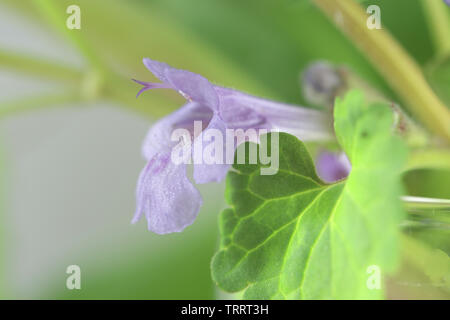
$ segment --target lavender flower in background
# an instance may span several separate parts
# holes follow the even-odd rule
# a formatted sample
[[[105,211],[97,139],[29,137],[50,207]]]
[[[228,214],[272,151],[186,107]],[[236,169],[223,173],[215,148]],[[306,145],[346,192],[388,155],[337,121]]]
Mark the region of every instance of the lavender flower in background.
[[[450,0],[444,0],[445,3],[449,6],[450,6]]]
[[[305,96],[306,101],[315,105],[331,107],[334,103],[334,101],[339,92],[345,85],[345,81],[334,66],[325,61],[316,61],[318,62],[311,63],[301,75],[301,82],[304,98]]]
[[[316,159],[316,166],[317,172],[320,178],[326,182],[331,183],[338,181],[347,177],[351,169],[351,165],[345,153],[341,152],[336,153],[327,151],[323,151],[319,153]]]
[[[144,213],[148,223],[148,229],[156,233],[162,234],[181,231],[195,220],[202,203],[201,195],[186,176],[186,164],[174,164],[171,160],[171,152],[177,142],[171,141],[171,133],[178,128],[188,129],[194,142],[193,149],[200,138],[194,136],[193,121],[202,121],[205,125],[204,130],[215,129],[225,134],[225,129],[266,129],[290,133],[305,141],[328,139],[333,136],[331,116],[323,112],[275,102],[252,96],[235,90],[213,85],[206,78],[191,72],[173,68],[166,64],[145,58],[144,64],[162,83],[135,81],[143,86],[138,95],[149,89],[166,88],[175,90],[189,101],[178,110],[162,119],[151,127],[143,144],[142,153],[148,162],[139,176],[136,195],[136,211],[131,223],[136,223]],[[229,168],[229,164],[198,164],[194,163],[194,181],[199,184],[222,181]]]

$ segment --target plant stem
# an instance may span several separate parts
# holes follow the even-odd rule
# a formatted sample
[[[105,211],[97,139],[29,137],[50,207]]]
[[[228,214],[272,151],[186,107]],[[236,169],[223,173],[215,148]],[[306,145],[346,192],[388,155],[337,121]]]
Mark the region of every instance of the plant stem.
[[[3,102],[0,107],[0,119],[17,113],[17,112],[32,111],[62,104],[69,103],[74,103],[81,100],[81,98],[78,91],[68,91],[58,94],[51,94],[31,97],[13,101],[9,102]]]
[[[450,149],[429,148],[424,149],[415,150],[410,153],[409,159],[407,164],[406,171],[412,170],[429,168],[430,169],[439,169],[450,170]]]
[[[421,70],[417,64],[387,31],[383,29],[368,30],[366,23],[367,16],[360,5],[351,0],[314,0],[317,6],[333,20],[339,28],[347,34],[360,48],[384,77],[414,115],[433,132],[450,141],[450,111],[440,100],[433,91],[425,79]]]
[[[82,76],[82,73],[72,68],[66,66],[43,60],[36,59],[36,58],[10,52],[0,50],[0,66],[9,69],[23,73],[59,80],[71,82],[79,82]]]
[[[83,101],[91,101],[101,99],[115,99],[127,108],[149,117],[159,117],[166,114],[177,106],[177,100],[173,95],[169,95],[165,92],[155,92],[150,102],[145,103],[135,98],[138,88],[134,82],[112,72],[105,72],[104,77],[109,80],[99,85],[99,74],[95,72],[82,72],[66,66],[43,60],[38,59],[15,53],[0,50],[0,66],[13,71],[58,81],[64,81],[76,87],[71,91],[65,91],[59,94],[41,95],[23,99],[8,102],[2,102],[0,106],[0,118],[12,115],[22,111],[29,111],[37,109],[44,109],[45,103],[49,103],[49,107],[60,104]],[[160,107],[168,104],[169,107],[162,108]]]
[[[447,7],[443,1],[429,0],[422,0],[422,4],[424,8],[425,14],[427,20],[437,53],[438,60],[446,56],[450,55],[450,20],[449,11]]]
[[[34,0],[36,7],[48,21],[55,29],[60,31],[72,41],[91,65],[92,68],[100,71],[105,69],[104,63],[86,42],[84,38],[81,35],[80,30],[69,30],[66,26],[65,18],[66,18],[64,9],[58,5],[52,0]]]

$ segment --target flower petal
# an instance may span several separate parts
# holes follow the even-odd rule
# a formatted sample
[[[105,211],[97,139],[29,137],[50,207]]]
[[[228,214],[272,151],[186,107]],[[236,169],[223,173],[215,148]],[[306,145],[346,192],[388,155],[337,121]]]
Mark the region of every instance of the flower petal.
[[[157,77],[165,84],[170,86],[181,94],[187,99],[205,105],[213,110],[217,110],[219,103],[219,99],[214,89],[214,87],[207,79],[200,75],[189,71],[174,68],[164,63],[149,59],[144,57],[143,61],[145,66]]]
[[[252,96],[229,88],[215,87],[220,97],[221,107],[220,105],[221,113],[223,111],[225,119],[229,119],[227,114],[233,114],[233,110],[238,111],[236,115],[243,115],[241,118],[234,116],[232,120],[226,122],[230,128],[235,126],[234,122],[243,121],[238,125],[256,128],[267,128],[278,131],[286,132],[296,136],[303,141],[313,141],[328,140],[334,136],[331,115],[321,111],[277,102]],[[245,108],[252,110],[252,112],[241,112]]]
[[[316,160],[317,174],[318,172],[319,177],[325,181],[330,183],[346,178],[350,172],[351,168],[351,165],[347,157],[344,152],[336,153],[331,152],[327,151],[322,151],[318,156]]]
[[[206,106],[215,111],[218,110],[219,103],[219,99],[213,85],[204,77],[198,74],[183,70],[171,68],[165,70],[165,76],[168,82],[172,85],[174,89],[178,90],[185,98]]]
[[[240,100],[233,96],[226,96],[221,98],[221,102],[220,113],[229,128],[246,130],[251,128],[252,129],[269,129],[272,127],[268,122],[266,117],[260,113],[249,107],[248,103],[240,101]]]
[[[143,92],[151,89],[162,88],[171,88],[170,85],[169,85],[162,83],[156,83],[140,81],[135,79],[131,79],[134,81],[139,84],[143,85],[143,88],[137,93],[136,98],[140,96]]]
[[[165,70],[169,69],[173,69],[172,67],[165,63],[153,60],[148,58],[144,58],[143,61],[144,64],[147,68],[150,71],[159,79],[163,82],[166,83],[168,82],[166,77],[165,74]]]
[[[178,165],[173,164],[170,158],[170,154],[158,153],[151,159],[141,173],[139,178],[136,196],[137,208],[132,223],[136,223],[144,211],[148,224],[148,229],[159,234],[164,234],[174,232],[180,232],[186,227],[193,223],[197,215],[202,204],[202,199],[199,192],[188,179],[186,175],[186,165],[182,164]]]
[[[196,138],[193,145],[194,172],[193,176],[196,183],[200,184],[212,182],[219,182],[224,179],[231,165],[225,162],[226,152],[226,144],[224,140],[226,137],[226,125],[219,115],[215,114],[202,134],[202,135]],[[219,163],[208,164],[207,159],[204,158],[209,156],[203,154],[206,146],[211,143],[215,144],[215,141],[209,142],[203,141],[204,135],[212,130],[218,130],[220,133],[222,138],[222,147],[220,151],[222,153],[221,162]],[[196,163],[196,152],[200,152],[201,163]]]
[[[169,150],[177,143],[172,141],[171,140],[171,136],[174,130],[178,128],[183,128],[189,130],[193,135],[193,124],[195,120],[202,121],[206,126],[212,118],[212,111],[208,108],[191,101],[176,111],[161,119],[154,124],[149,130],[142,146],[142,153],[145,159],[149,160],[157,153],[163,150]]]

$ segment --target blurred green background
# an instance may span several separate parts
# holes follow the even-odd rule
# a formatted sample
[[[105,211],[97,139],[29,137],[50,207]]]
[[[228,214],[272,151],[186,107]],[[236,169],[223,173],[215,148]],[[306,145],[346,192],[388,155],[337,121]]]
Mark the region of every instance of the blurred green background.
[[[143,220],[136,226],[129,225],[134,206],[134,184],[142,165],[139,146],[150,123],[180,106],[184,101],[175,94],[164,90],[148,93],[136,100],[137,85],[130,78],[147,81],[155,80],[142,64],[142,58],[147,57],[202,74],[213,82],[257,95],[306,106],[299,79],[302,70],[312,61],[323,60],[347,66],[370,84],[395,101],[396,95],[365,57],[310,1],[304,0],[126,0],[57,0],[0,0],[0,83],[1,169],[1,219],[0,298],[85,299],[97,298],[154,299],[211,299],[223,297],[211,281],[209,263],[218,243],[217,215],[224,206],[222,185],[212,185],[201,188],[205,204],[196,223],[179,234],[159,236],[146,231]],[[433,62],[436,54],[420,0],[376,0],[382,11],[382,24],[426,71]],[[450,198],[450,172],[421,170],[405,176],[409,192],[414,195]],[[442,288],[430,288],[429,293],[420,288],[396,285],[394,280],[388,298],[448,297]],[[69,291],[65,288],[66,266],[78,264],[82,271],[82,289]],[[81,30],[69,30],[65,27],[66,7],[72,4],[80,5],[82,17]],[[450,67],[432,75],[436,90],[448,104]],[[38,138],[44,130],[47,138],[56,135],[49,128],[65,129],[69,119],[76,128],[46,149]],[[51,156],[41,158],[47,167],[33,167],[34,158],[30,148],[47,150]],[[52,187],[35,172],[54,172]],[[412,270],[413,276],[419,283],[427,277],[419,270]],[[59,198],[59,206],[45,206],[40,203],[52,203],[52,197]],[[446,230],[442,235],[444,243],[450,236]],[[33,196],[30,206],[20,206]],[[59,187],[61,195],[49,193]],[[365,6],[374,1],[359,1]],[[72,153],[61,156],[61,150]],[[78,147],[67,146],[75,141]],[[14,81],[18,84],[7,91]],[[36,33],[44,34],[44,41]]]

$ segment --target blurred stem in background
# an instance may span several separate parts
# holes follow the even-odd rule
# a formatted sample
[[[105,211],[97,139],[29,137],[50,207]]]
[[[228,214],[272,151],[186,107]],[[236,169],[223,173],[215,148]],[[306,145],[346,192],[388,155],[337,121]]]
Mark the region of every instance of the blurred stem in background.
[[[104,72],[107,68],[99,57],[95,52],[86,42],[81,35],[81,33],[73,32],[66,27],[65,21],[66,19],[64,7],[57,5],[55,1],[51,0],[34,0],[35,6],[36,8],[47,20],[50,23],[58,30],[64,34],[69,39],[73,42],[90,64],[90,67],[100,73]]]
[[[52,28],[57,30],[77,48],[89,64],[85,70],[80,71],[53,61],[42,61],[42,58],[30,57],[6,52],[0,53],[0,65],[8,69],[55,80],[63,80],[69,85],[68,89],[78,90],[80,102],[89,102],[101,100],[115,103],[148,117],[155,118],[162,116],[174,110],[182,100],[177,95],[162,91],[154,93],[151,99],[135,99],[137,88],[130,78],[135,77],[139,74],[146,75],[146,70],[140,60],[149,53],[155,58],[176,63],[199,70],[206,75],[220,74],[222,81],[241,86],[250,92],[267,94],[271,89],[261,85],[258,81],[244,73],[220,53],[201,42],[184,28],[154,10],[146,12],[145,16],[126,1],[116,1],[106,6],[100,2],[79,1],[81,5],[90,9],[83,19],[87,23],[94,20],[97,27],[84,30],[67,30],[65,22],[67,15],[64,8],[72,3],[69,1],[33,0],[37,10],[26,14],[39,22],[48,23]],[[28,99],[9,103],[21,110],[28,110],[32,108]],[[11,6],[23,11],[29,9],[26,4],[9,0]],[[57,105],[62,95],[45,98]],[[7,114],[11,114],[15,111],[9,108]],[[151,37],[151,41],[142,40]],[[41,100],[41,96],[35,98]]]
[[[438,169],[450,170],[450,150],[442,148],[420,148],[422,149],[415,150],[410,153],[409,159],[407,165],[406,170],[412,170],[428,168],[429,169]]]
[[[39,95],[3,103],[0,109],[0,118],[19,112],[59,106],[66,103],[89,102],[100,100],[110,100],[121,104],[136,111],[158,117],[166,114],[168,110],[153,108],[149,108],[135,99],[137,89],[130,80],[112,71],[95,52],[83,38],[82,33],[73,32],[65,27],[65,10],[63,6],[57,5],[51,0],[34,0],[35,7],[49,24],[68,38],[72,42],[87,61],[89,66],[83,71],[52,61],[48,61],[38,58],[0,50],[0,66],[29,75],[33,75],[52,80],[61,81],[68,86],[63,92],[50,95]],[[153,99],[154,103],[162,105],[167,104],[168,97],[161,98],[156,95]]]
[[[0,118],[20,112],[35,110],[57,106],[67,103],[88,102],[100,99],[109,99],[122,103],[128,107],[143,113],[149,113],[149,110],[142,110],[146,107],[135,100],[136,89],[130,81],[110,71],[99,72],[94,69],[81,72],[75,68],[57,63],[48,61],[11,52],[0,50],[0,65],[6,68],[31,76],[38,76],[45,79],[61,82],[67,86],[67,89],[60,93],[48,95],[38,95],[9,102],[3,102],[0,108]],[[152,109],[152,115],[157,116],[162,115],[168,111],[156,109]],[[155,96],[155,100],[163,105],[162,100]],[[106,77],[107,81],[103,80]]]
[[[8,115],[29,110],[34,110],[42,108],[46,108],[62,104],[68,102],[76,102],[80,100],[81,96],[78,89],[83,78],[83,74],[77,70],[69,67],[52,62],[40,60],[33,57],[29,57],[15,53],[0,50],[0,65],[15,71],[27,74],[33,76],[33,75],[46,78],[52,80],[62,81],[67,84],[70,88],[61,93],[55,94],[40,95],[2,103],[0,109],[0,118],[4,117]]]
[[[79,70],[60,64],[53,62],[40,60],[34,57],[27,56],[14,52],[4,51],[0,48],[0,65],[14,70],[20,72],[47,78],[54,80],[63,81],[73,84],[78,84],[83,75]]]
[[[425,14],[434,43],[435,48],[437,52],[437,60],[440,60],[446,57],[450,56],[450,24],[449,11],[447,7],[443,1],[422,0],[422,4],[424,8]]]
[[[385,29],[371,30],[366,27],[367,16],[361,6],[352,0],[313,0],[321,10],[333,20],[339,29],[345,32],[360,48],[369,58],[375,66],[399,95],[413,114],[431,131],[450,141],[450,111],[439,99],[426,81],[420,68],[408,54]]]
[[[37,9],[55,29],[66,35],[79,50],[84,57],[89,62],[88,70],[80,80],[80,98],[89,101],[101,98],[115,98],[120,102],[125,102],[125,105],[132,107],[137,105],[128,99],[124,101],[123,95],[118,94],[122,88],[128,88],[125,80],[112,72],[109,68],[83,38],[82,33],[74,32],[66,28],[65,21],[66,17],[64,7],[52,0],[34,0]],[[66,101],[59,101],[58,96],[51,102],[58,103]],[[73,95],[69,94],[64,96],[69,98]],[[128,95],[132,93],[127,91]],[[108,83],[105,82],[108,78]]]
[[[31,110],[36,111],[40,109],[47,109],[54,106],[58,106],[67,103],[75,103],[81,100],[78,90],[69,90],[58,94],[51,94],[35,96],[27,98],[11,101],[13,102],[3,102],[0,107],[0,118],[13,114],[20,112]]]

